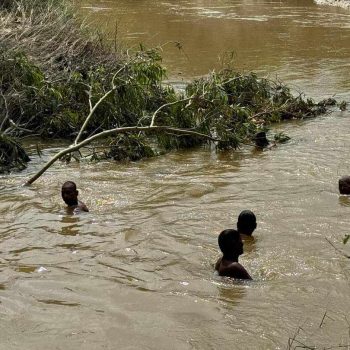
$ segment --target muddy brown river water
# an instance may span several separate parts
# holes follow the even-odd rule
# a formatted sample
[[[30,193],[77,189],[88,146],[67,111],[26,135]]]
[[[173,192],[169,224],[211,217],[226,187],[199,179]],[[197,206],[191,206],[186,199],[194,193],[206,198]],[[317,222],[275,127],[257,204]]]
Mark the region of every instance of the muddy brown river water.
[[[236,152],[220,153],[207,149],[174,152],[164,156],[135,163],[57,164],[30,187],[20,187],[26,178],[63,145],[58,143],[47,145],[42,159],[35,155],[35,144],[27,143],[33,150],[33,160],[23,173],[0,176],[0,349],[92,349],[293,349],[304,344],[310,348],[350,347],[350,262],[332,247],[327,240],[350,255],[350,245],[343,246],[342,238],[349,233],[350,198],[338,196],[337,181],[341,175],[350,173],[350,111],[335,111],[318,119],[275,126],[273,130],[286,132],[291,138],[291,142],[260,153],[247,146]],[[342,9],[316,6],[310,1],[100,1],[84,0],[80,7],[83,14],[93,15],[96,25],[120,23],[119,33],[130,46],[142,41],[154,45],[170,41],[182,41],[183,51],[177,51],[169,43],[164,49],[164,63],[168,67],[170,80],[179,83],[220,66],[218,55],[226,50],[235,50],[237,67],[280,78],[314,97],[328,97],[334,94],[350,103],[350,12]],[[252,240],[245,241],[245,253],[240,260],[255,279],[251,282],[234,282],[213,275],[213,265],[218,256],[217,235],[222,229],[234,227],[239,212],[247,207],[257,213],[258,227]],[[90,213],[67,215],[60,197],[60,186],[68,178],[78,183],[81,198],[90,208]]]

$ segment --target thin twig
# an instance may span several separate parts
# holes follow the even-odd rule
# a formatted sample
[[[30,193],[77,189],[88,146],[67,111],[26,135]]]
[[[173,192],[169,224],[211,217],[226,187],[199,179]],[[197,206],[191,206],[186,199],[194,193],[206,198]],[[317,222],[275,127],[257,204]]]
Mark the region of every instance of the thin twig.
[[[295,340],[297,335],[298,335],[300,330],[304,330],[299,326],[295,332],[293,336],[293,337],[288,339],[288,350],[290,350],[292,345]]]
[[[95,105],[91,108],[91,104],[90,106],[90,110],[89,114],[85,120],[74,142],[74,145],[77,145],[82,135],[86,128],[86,127],[94,113],[99,106],[111,93],[115,91],[117,87],[115,84],[115,80],[118,74],[124,70],[127,66],[129,64],[128,62],[122,66],[113,76],[112,81],[112,88],[108,91],[97,101]]]
[[[298,343],[299,344],[301,344],[296,346],[295,347],[294,349],[302,348],[303,349],[315,350],[317,348],[314,346],[309,346],[295,339],[294,341]]]
[[[350,339],[350,324],[345,314],[344,316],[346,321],[348,325],[348,335]]]
[[[150,127],[153,127],[155,122],[155,119],[158,113],[164,108],[168,106],[174,105],[178,103],[185,102],[190,100],[194,98],[191,95],[191,97],[183,99],[168,103],[164,104],[161,106],[153,113],[150,125]]]
[[[337,247],[326,237],[325,240],[339,253],[345,257],[349,259],[350,259],[350,255],[347,254]]]
[[[5,116],[1,123],[0,128],[0,132],[2,131],[6,121],[7,121],[9,117],[8,106],[6,98],[3,93],[1,89],[1,95],[4,101],[6,114],[5,115]]]
[[[89,86],[89,90],[87,91],[88,95],[89,106],[90,114],[93,108],[92,103],[92,86]]]
[[[320,329],[322,327],[324,320],[327,314],[327,309],[324,314],[320,324],[319,327]]]
[[[118,20],[115,21],[114,40],[114,51],[117,52],[117,44],[118,28]]]

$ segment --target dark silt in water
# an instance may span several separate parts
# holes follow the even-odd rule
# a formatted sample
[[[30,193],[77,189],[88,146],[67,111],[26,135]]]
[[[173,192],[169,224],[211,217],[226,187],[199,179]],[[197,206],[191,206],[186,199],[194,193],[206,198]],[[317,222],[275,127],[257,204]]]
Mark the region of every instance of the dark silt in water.
[[[350,255],[350,244],[343,246],[342,239],[349,231],[350,199],[338,195],[337,180],[341,175],[350,173],[350,126],[349,111],[336,111],[321,118],[275,126],[273,131],[284,131],[292,138],[289,143],[261,153],[245,147],[235,152],[219,153],[206,149],[174,152],[164,156],[135,163],[64,164],[58,163],[29,188],[20,185],[63,145],[49,144],[40,160],[33,151],[33,160],[25,172],[0,177],[0,349],[239,349],[294,349],[299,343],[320,348],[350,344],[349,333],[350,312],[349,261],[332,247],[327,240]],[[98,24],[121,20],[120,35],[133,45],[140,41],[156,44],[172,40],[183,41],[183,52],[165,48],[164,55],[170,78],[181,83],[178,72],[187,79],[218,67],[218,53],[230,49],[236,50],[237,66],[264,74],[277,74],[286,81],[316,97],[328,97],[335,93],[349,102],[350,11],[317,6],[308,1],[264,2],[192,1],[163,2],[149,1],[89,1],[81,3],[82,14],[91,13]],[[238,214],[242,209],[251,209],[257,214],[258,226],[253,239],[245,241],[245,253],[240,260],[255,280],[244,283],[219,278],[213,274],[213,265],[218,256],[217,235],[221,230],[235,226]],[[77,181],[81,199],[90,207],[90,213],[67,215],[60,197],[60,187],[67,179]],[[294,337],[291,347],[287,342]]]

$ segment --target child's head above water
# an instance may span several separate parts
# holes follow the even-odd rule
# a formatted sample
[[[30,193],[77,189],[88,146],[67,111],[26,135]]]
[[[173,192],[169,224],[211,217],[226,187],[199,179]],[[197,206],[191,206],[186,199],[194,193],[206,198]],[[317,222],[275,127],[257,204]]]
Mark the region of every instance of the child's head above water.
[[[71,181],[66,181],[62,186],[61,192],[62,198],[67,205],[70,206],[74,206],[78,205],[78,194],[77,188],[75,183]]]
[[[256,228],[257,227],[256,218],[255,214],[251,211],[249,210],[245,210],[240,213],[240,214],[238,218],[237,226],[237,230],[242,234],[248,235],[250,236]]]
[[[340,194],[350,195],[350,176],[344,176],[339,179],[339,190]]]
[[[227,259],[238,259],[239,255],[243,254],[243,245],[239,232],[235,230],[231,229],[226,229],[219,234],[218,239],[218,243],[219,247],[223,254],[223,257]]]

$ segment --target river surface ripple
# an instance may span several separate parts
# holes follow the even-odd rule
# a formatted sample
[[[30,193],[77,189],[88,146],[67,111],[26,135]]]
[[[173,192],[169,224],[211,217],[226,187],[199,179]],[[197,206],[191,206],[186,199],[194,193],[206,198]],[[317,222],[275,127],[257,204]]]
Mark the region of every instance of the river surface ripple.
[[[80,0],[79,9],[83,15],[88,15],[90,20],[100,29],[108,32],[113,43],[117,32],[117,43],[123,42],[127,47],[138,48],[140,42],[150,47],[160,45],[170,80],[176,82],[191,79],[195,76],[203,75],[214,69],[219,69],[229,61],[239,70],[254,71],[272,78],[278,77],[287,81],[297,89],[317,97],[335,94],[346,95],[350,88],[350,10],[334,7],[317,5],[311,0],[286,0],[282,1],[268,0],[181,0],[165,1],[143,0]]]
[[[40,349],[46,349],[52,342],[59,348],[110,349],[115,348],[136,349],[142,346],[148,349],[162,349],[168,347],[175,349],[230,349],[234,341],[235,349],[284,348],[299,326],[303,329],[296,338],[311,345],[330,345],[349,342],[346,317],[349,311],[349,262],[331,247],[326,238],[349,253],[349,246],[342,246],[341,239],[349,230],[350,199],[337,195],[337,178],[348,171],[350,139],[341,136],[350,129],[348,112],[337,113],[315,120],[284,125],[281,129],[292,137],[292,142],[261,153],[246,148],[234,153],[217,154],[207,149],[173,153],[162,157],[131,164],[58,164],[30,188],[20,186],[29,173],[37,169],[41,160],[36,158],[23,174],[1,177],[0,224],[0,306],[2,349]],[[255,280],[249,283],[237,283],[216,277],[213,273],[213,264],[218,256],[217,234],[223,229],[235,226],[237,215],[245,207],[257,212],[258,226],[253,241],[246,241],[242,261]],[[65,213],[60,195],[60,185],[69,178],[79,183],[80,195],[90,208],[90,213],[72,216]],[[43,155],[46,159],[56,149],[48,149]],[[319,326],[326,311],[327,315],[321,328]]]

